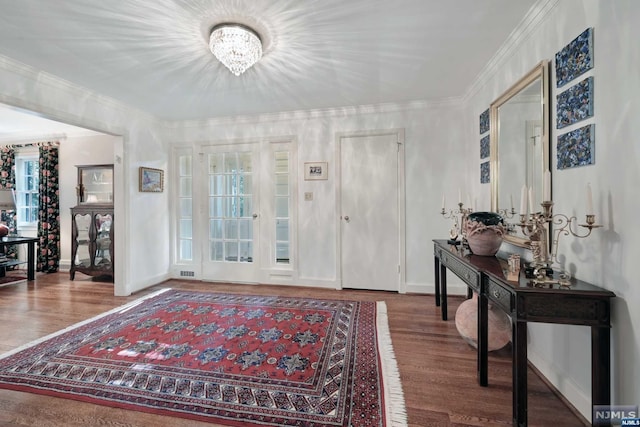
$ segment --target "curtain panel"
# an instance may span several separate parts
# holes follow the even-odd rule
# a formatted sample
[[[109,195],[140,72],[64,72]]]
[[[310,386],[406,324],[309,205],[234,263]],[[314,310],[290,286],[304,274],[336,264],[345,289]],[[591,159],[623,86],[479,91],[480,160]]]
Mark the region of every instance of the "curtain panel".
[[[58,146],[39,146],[39,185],[38,242],[37,271],[49,273],[58,271],[60,256],[60,220],[58,167],[59,155]]]
[[[4,147],[0,148],[0,188],[7,189],[11,189],[15,188],[15,151],[12,147]],[[9,235],[17,235],[17,227],[16,212],[2,210],[0,213],[0,222],[4,223],[9,229]],[[17,245],[11,245],[4,247],[0,247],[0,252],[4,252],[5,256],[10,259],[18,259]]]

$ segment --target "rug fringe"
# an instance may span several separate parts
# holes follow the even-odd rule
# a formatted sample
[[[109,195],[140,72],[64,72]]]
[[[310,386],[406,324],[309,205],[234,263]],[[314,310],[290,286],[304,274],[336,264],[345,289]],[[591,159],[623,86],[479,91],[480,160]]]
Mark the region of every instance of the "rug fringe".
[[[121,313],[126,311],[138,305],[144,301],[170,290],[172,288],[165,288],[140,298],[88,319],[69,326],[66,328],[30,342],[0,355],[0,359],[3,359],[28,348],[72,330],[91,322],[111,314],[120,312]]]
[[[398,366],[395,358],[388,321],[387,308],[384,301],[376,302],[377,316],[376,315],[378,344],[380,348],[380,357],[382,366],[384,383],[384,393],[386,421],[385,426],[404,427],[408,425],[408,418]]]

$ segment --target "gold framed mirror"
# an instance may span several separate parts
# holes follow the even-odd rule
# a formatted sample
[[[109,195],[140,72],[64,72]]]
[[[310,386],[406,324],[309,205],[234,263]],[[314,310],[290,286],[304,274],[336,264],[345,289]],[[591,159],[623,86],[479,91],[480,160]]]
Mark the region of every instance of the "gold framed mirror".
[[[549,62],[545,60],[540,63],[493,102],[490,106],[491,186],[491,211],[508,214],[505,220],[510,223],[518,223],[520,218],[521,192],[523,185],[533,189],[536,207],[542,200],[543,178],[545,171],[550,169],[549,156],[550,139],[549,130]],[[529,241],[517,225],[503,239],[508,242],[523,247],[528,247]],[[512,218],[508,218],[511,212],[515,212]]]

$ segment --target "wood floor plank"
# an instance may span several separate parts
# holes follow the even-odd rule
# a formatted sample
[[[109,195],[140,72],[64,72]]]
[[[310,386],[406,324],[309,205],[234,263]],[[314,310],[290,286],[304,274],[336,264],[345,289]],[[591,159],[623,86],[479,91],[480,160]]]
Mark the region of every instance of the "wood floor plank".
[[[323,289],[289,286],[222,284],[196,281],[171,280],[127,297],[113,297],[113,285],[85,280],[70,281],[67,273],[39,274],[34,282],[0,287],[0,352],[5,352],[166,287],[203,291],[319,298],[354,299],[386,302],[391,335],[405,395],[409,425],[413,427],[442,426],[508,426],[512,424],[511,363],[510,346],[489,355],[489,387],[479,387],[476,376],[476,352],[458,334],[452,314],[449,321],[442,321],[432,295],[403,295],[391,292]],[[215,425],[176,418],[149,414],[58,398],[0,389],[0,426],[82,426],[147,427],[151,426],[194,427]],[[531,369],[529,375],[529,426],[585,426],[584,420],[576,415]],[[453,314],[463,298],[449,297],[449,311]]]

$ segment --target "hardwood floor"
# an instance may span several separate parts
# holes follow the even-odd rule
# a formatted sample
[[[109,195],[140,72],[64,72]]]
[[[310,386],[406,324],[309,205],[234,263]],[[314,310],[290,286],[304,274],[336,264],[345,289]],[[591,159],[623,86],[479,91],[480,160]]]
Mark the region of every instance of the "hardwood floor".
[[[67,272],[38,276],[34,282],[0,287],[0,353],[7,351],[165,287],[208,291],[343,299],[386,300],[393,344],[401,375],[410,426],[507,426],[512,424],[511,363],[509,347],[489,355],[489,387],[479,387],[476,377],[476,352],[458,334],[453,320],[442,321],[432,295],[401,295],[396,293],[346,290],[341,291],[299,287],[281,286],[221,284],[173,280],[155,286],[128,297],[113,297],[113,284],[94,282],[79,274],[74,281],[69,281]],[[0,426],[145,426],[208,426],[212,424],[118,409],[64,399],[0,389]],[[529,426],[583,426],[584,422],[565,405],[533,371],[529,372]],[[449,297],[449,311],[454,313],[462,297]]]

